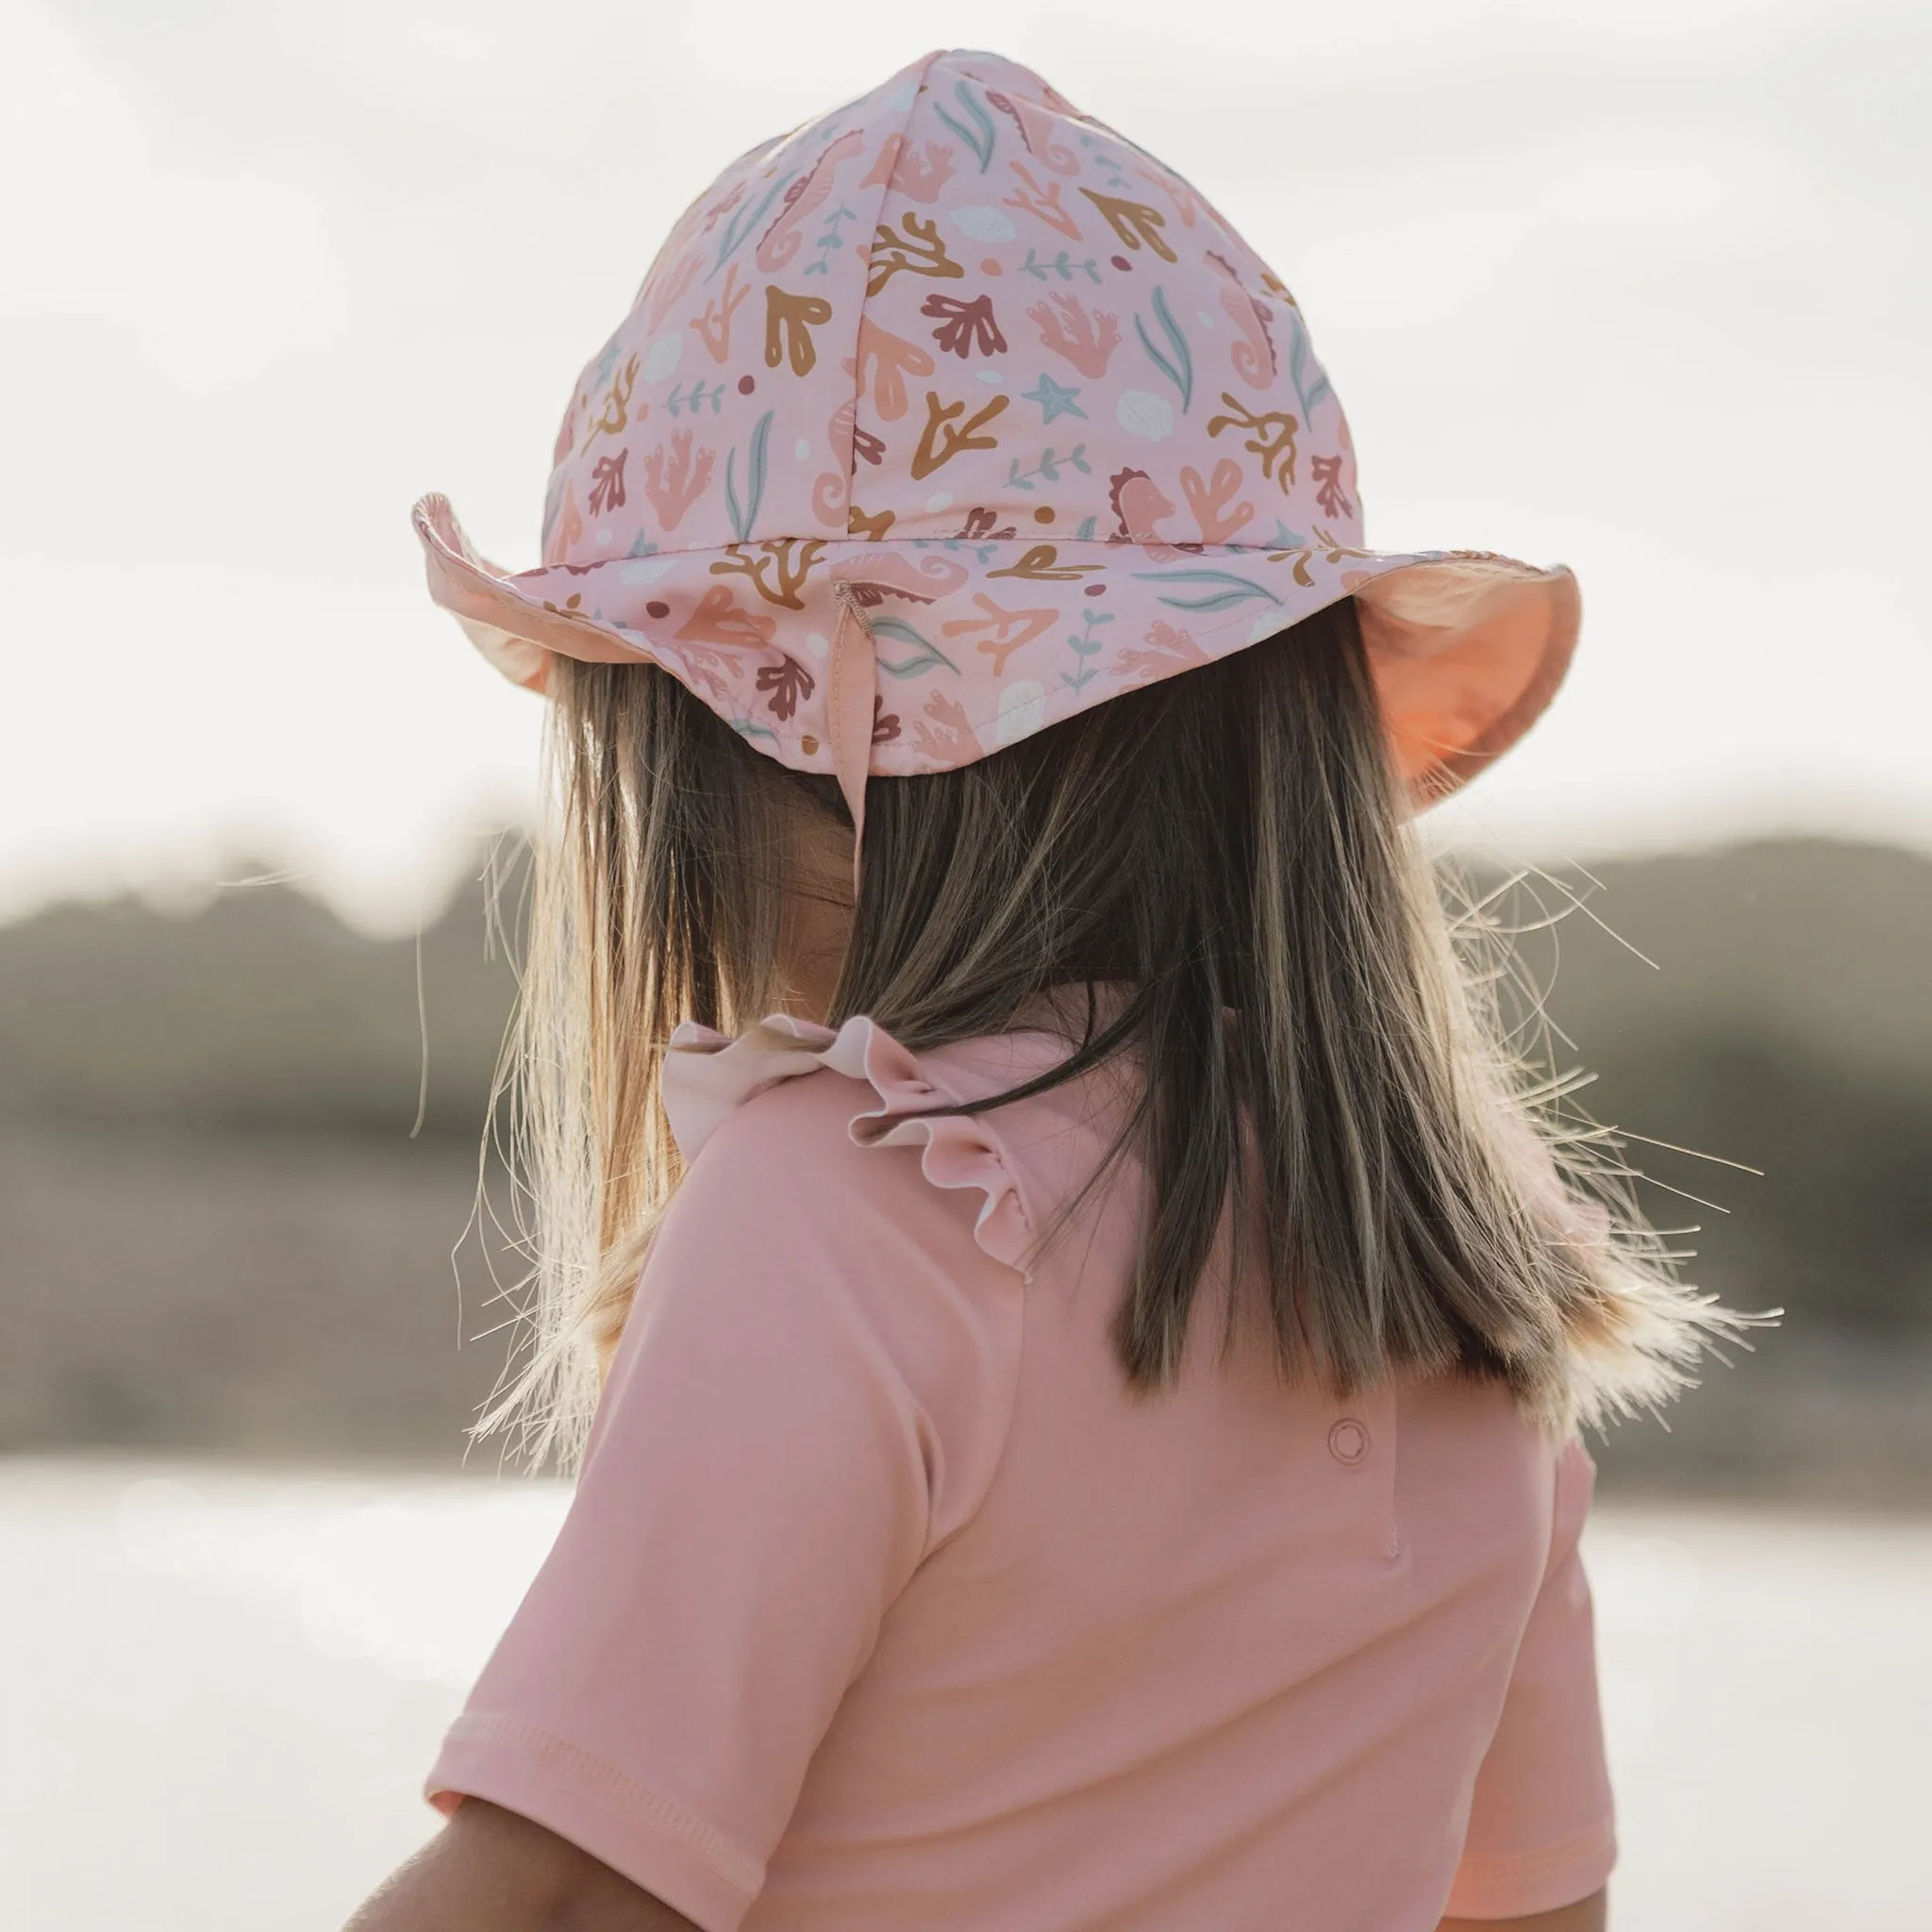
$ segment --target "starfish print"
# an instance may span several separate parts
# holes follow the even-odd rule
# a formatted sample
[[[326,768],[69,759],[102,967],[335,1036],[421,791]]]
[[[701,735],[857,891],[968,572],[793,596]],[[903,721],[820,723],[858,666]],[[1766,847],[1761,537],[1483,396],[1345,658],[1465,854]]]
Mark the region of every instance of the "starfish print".
[[[1063,387],[1054,382],[1050,376],[1042,373],[1033,390],[1023,392],[1023,398],[1039,404],[1043,410],[1042,425],[1050,424],[1060,414],[1069,414],[1086,420],[1086,413],[1077,404],[1078,387]]]

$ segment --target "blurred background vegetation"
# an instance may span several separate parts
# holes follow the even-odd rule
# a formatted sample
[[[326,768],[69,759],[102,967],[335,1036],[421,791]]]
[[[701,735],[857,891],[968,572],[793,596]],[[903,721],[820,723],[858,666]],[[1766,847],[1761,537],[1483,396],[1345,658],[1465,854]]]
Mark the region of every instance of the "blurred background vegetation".
[[[514,987],[502,949],[490,947],[481,864],[420,941],[363,938],[303,893],[274,883],[225,889],[185,916],[134,901],[55,907],[0,931],[0,1294],[9,1315],[0,1363],[0,1451],[109,1447],[457,1464],[468,1423],[504,1368],[508,1308],[491,1288],[516,1272],[472,1219],[490,1078]],[[1785,1307],[1786,1319],[1667,1414],[1615,1428],[1597,1449],[1606,1488],[1880,1504],[1932,1498],[1932,858],[1823,839],[1780,840],[1560,871],[1510,889],[1505,917],[1533,928],[1574,894],[1588,905],[1518,942],[1567,1045],[1557,1056],[1599,1075],[1579,1099],[1594,1119],[1629,1130],[1644,1212],[1697,1252],[1685,1274],[1738,1308]],[[471,1467],[496,1467],[495,1442],[470,1450]]]

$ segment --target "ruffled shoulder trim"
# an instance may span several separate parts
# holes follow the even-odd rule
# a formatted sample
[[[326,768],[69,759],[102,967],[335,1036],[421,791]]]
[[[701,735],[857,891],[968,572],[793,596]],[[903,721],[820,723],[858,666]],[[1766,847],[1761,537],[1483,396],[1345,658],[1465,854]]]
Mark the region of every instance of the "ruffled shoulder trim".
[[[788,1015],[774,1015],[737,1038],[685,1021],[672,1033],[661,1076],[662,1100],[678,1150],[689,1163],[725,1119],[751,1098],[787,1080],[825,1069],[871,1089],[874,1105],[861,1107],[849,1120],[849,1136],[858,1146],[917,1146],[924,1179],[942,1189],[977,1190],[983,1195],[974,1230],[981,1250],[1024,1274],[1022,1257],[1034,1241],[1030,1218],[1001,1143],[977,1116],[921,1118],[913,1110],[961,1099],[932,1080],[916,1057],[867,1016],[856,1015],[836,1029]]]

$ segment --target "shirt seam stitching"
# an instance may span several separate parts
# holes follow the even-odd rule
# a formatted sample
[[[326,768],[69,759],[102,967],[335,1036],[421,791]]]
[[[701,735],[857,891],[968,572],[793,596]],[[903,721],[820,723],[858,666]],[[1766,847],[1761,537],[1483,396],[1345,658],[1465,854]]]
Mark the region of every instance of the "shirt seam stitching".
[[[501,1713],[464,1713],[451,1725],[450,1740],[453,1743],[500,1741],[533,1762],[550,1758],[572,1781],[593,1790],[600,1785],[614,1791],[625,1808],[680,1840],[721,1880],[748,1898],[756,1896],[764,1877],[764,1864],[740,1849],[714,1825],[597,1754],[529,1722]]]

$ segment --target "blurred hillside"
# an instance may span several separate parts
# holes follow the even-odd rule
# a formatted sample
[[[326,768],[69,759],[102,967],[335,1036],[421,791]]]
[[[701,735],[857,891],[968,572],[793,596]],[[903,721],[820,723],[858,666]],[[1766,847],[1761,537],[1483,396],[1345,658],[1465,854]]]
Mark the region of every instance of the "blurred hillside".
[[[419,988],[418,944],[360,938],[299,893],[274,885],[224,892],[194,917],[172,918],[134,903],[57,908],[0,932],[0,1294],[8,1340],[0,1356],[0,1450],[106,1444],[457,1459],[461,1429],[503,1367],[506,1308],[490,1301],[489,1258],[473,1235],[451,1265],[469,1221],[489,1078],[513,988],[509,968],[487,947],[483,886],[472,881],[421,938]],[[1785,1307],[1786,1323],[1673,1410],[1669,1433],[1650,1422],[1619,1428],[1600,1453],[1607,1485],[1892,1499],[1932,1494],[1932,860],[1886,848],[1790,840],[1620,863],[1517,886],[1504,904],[1518,927],[1588,901],[1519,946],[1564,1035],[1557,1061],[1598,1073],[1581,1102],[1598,1121],[1764,1172],[1765,1177],[1631,1140],[1644,1211],[1698,1253],[1687,1274],[1739,1307]]]

